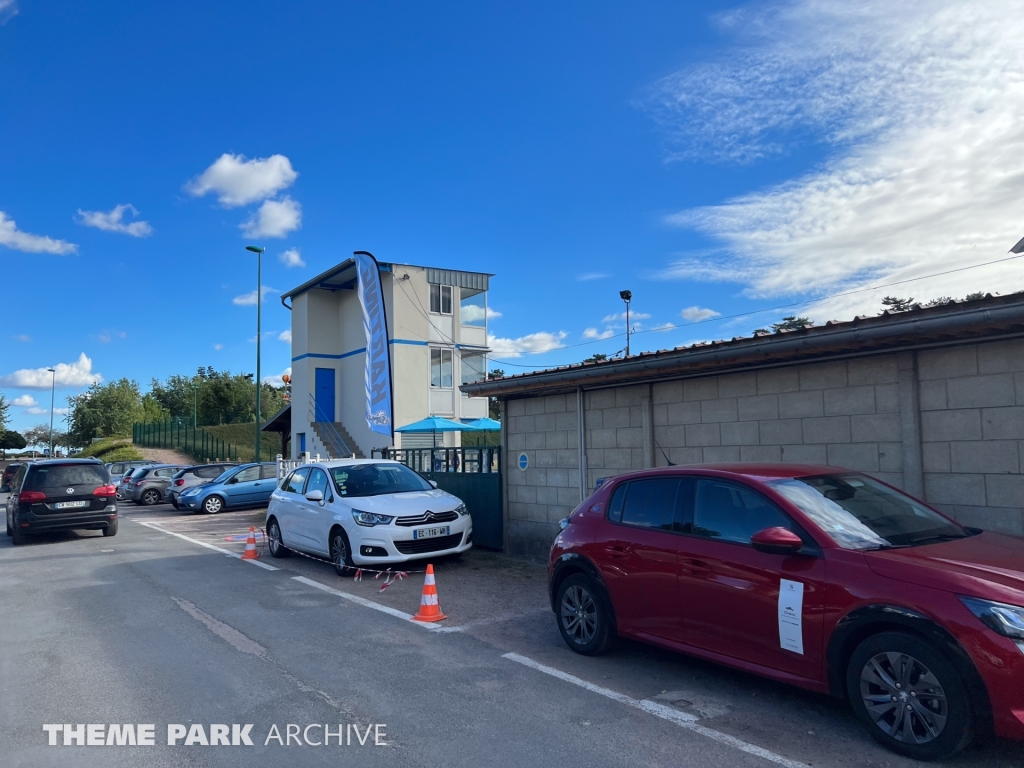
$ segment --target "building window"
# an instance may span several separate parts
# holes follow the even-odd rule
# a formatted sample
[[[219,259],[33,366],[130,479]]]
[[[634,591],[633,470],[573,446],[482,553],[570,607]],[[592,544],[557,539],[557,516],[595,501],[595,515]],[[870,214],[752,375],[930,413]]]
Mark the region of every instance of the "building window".
[[[437,314],[441,314],[452,315],[452,286],[447,285],[429,284],[430,292],[430,312]]]
[[[453,381],[453,377],[452,373],[453,363],[452,350],[448,349],[443,349],[433,348],[430,350],[431,356],[431,387],[444,388],[452,389]]]
[[[464,351],[461,355],[461,384],[468,384],[484,380],[486,368],[486,356],[482,353],[469,353]],[[469,397],[464,392],[462,397]]]
[[[461,325],[468,326],[485,327],[487,315],[486,298],[486,292],[463,288],[460,293],[460,319]]]

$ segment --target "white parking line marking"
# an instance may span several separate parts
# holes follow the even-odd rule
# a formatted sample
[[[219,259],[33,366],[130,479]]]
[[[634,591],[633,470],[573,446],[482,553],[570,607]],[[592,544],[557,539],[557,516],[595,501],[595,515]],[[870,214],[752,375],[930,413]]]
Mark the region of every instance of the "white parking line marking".
[[[365,607],[373,609],[404,620],[428,630],[436,631],[441,628],[431,624],[414,621],[412,615],[344,591],[338,590],[302,576],[291,577],[297,581],[320,590],[340,597]]]
[[[757,756],[776,764],[790,768],[810,768],[807,764],[789,759],[770,751],[715,730],[698,724],[695,716],[651,700],[638,700],[607,688],[595,685],[575,676],[540,663],[516,653],[506,653],[502,657],[585,689],[589,691],[672,722],[682,727],[746,753]]]
[[[170,535],[174,536],[198,545],[224,554],[232,558],[241,559],[241,555],[196,539],[191,538],[182,534],[167,530],[154,523],[145,522],[133,519],[133,521],[148,528]],[[269,571],[277,571],[281,569],[256,560],[244,560],[241,562],[246,562]]]

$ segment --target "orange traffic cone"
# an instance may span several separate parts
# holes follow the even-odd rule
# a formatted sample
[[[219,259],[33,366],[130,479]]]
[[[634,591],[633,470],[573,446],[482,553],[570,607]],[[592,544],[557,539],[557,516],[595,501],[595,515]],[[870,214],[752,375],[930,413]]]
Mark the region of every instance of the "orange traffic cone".
[[[412,617],[414,621],[429,622],[434,622],[444,620],[447,618],[440,610],[435,582],[434,573],[432,564],[428,564],[426,572],[420,607],[418,613]]]
[[[255,532],[254,527],[250,526],[249,535],[247,539],[245,549],[241,557],[244,560],[254,560],[258,559],[258,553],[256,549]]]

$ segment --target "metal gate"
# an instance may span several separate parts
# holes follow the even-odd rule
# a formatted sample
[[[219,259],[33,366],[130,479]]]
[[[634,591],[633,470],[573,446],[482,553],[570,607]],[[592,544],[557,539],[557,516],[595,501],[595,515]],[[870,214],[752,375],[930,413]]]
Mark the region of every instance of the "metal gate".
[[[460,498],[466,505],[473,520],[473,541],[476,546],[497,550],[503,549],[503,519],[501,477],[501,447],[480,447],[476,448],[428,448],[384,449],[380,452],[383,458],[397,460],[436,483],[439,488]]]

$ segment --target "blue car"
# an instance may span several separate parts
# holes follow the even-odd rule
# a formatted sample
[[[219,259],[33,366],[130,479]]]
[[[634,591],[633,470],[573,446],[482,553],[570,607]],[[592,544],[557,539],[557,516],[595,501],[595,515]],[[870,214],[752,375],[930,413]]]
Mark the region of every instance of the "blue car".
[[[272,462],[259,464],[253,463],[232,467],[207,484],[190,488],[178,496],[179,508],[195,512],[201,511],[211,514],[220,512],[227,508],[254,507],[267,506],[271,495],[277,486],[277,464]]]

